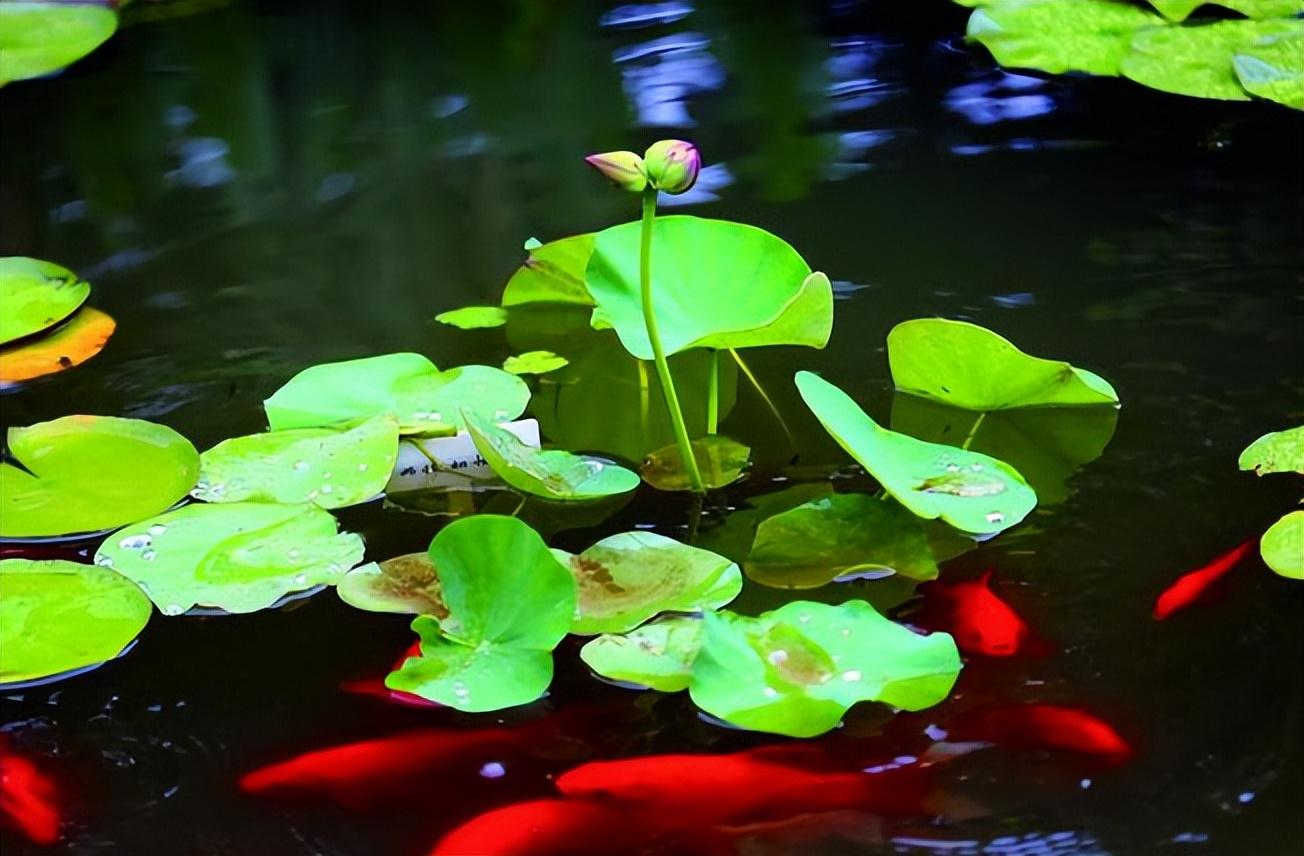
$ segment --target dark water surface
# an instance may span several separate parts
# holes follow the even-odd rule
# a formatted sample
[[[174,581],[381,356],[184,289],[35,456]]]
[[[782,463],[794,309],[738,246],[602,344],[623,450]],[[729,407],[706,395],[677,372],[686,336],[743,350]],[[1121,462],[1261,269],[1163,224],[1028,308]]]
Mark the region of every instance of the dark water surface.
[[[1063,358],[1109,377],[1124,401],[1112,442],[1021,526],[946,564],[944,577],[961,580],[995,567],[1000,591],[1055,648],[1053,655],[1012,660],[971,658],[950,701],[891,725],[913,752],[927,727],[976,702],[1035,701],[1082,706],[1111,721],[1138,751],[1112,770],[1061,754],[988,749],[946,765],[936,786],[957,811],[825,829],[794,843],[758,836],[739,853],[1289,854],[1304,848],[1304,586],[1274,576],[1254,556],[1208,601],[1161,623],[1150,619],[1154,599],[1174,578],[1261,531],[1300,497],[1299,481],[1238,473],[1236,455],[1255,436],[1304,421],[1302,121],[1280,109],[1169,98],[1117,81],[1045,80],[1003,73],[959,43],[965,13],[942,2],[759,4],[706,1],[615,6],[589,2],[437,4],[243,3],[128,28],[62,78],[13,85],[0,92],[2,252],[57,260],[92,279],[92,301],[120,324],[106,351],[85,365],[0,397],[5,426],[81,412],[147,417],[181,430],[200,448],[265,427],[260,401],[308,364],[406,349],[429,354],[440,366],[500,359],[533,346],[564,350],[572,336],[521,325],[469,334],[431,323],[437,311],[496,300],[531,235],[545,240],[634,218],[633,203],[589,173],[580,156],[677,135],[697,141],[711,167],[680,211],[752,222],[782,235],[838,284],[837,326],[827,351],[763,351],[753,365],[797,434],[799,460],[745,381],[722,431],[756,447],[756,470],[707,509],[704,538],[752,497],[838,473],[838,490],[872,489],[809,417],[790,382],[797,367],[821,371],[885,423],[894,411],[883,336],[899,320],[941,313],[998,329],[1030,352]],[[338,690],[341,680],[379,676],[411,639],[405,618],[356,612],[327,592],[294,608],[234,618],[155,618],[129,656],[82,677],[5,696],[1,729],[64,784],[69,820],[59,852],[82,854],[423,854],[444,831],[485,809],[551,793],[549,777],[584,759],[783,743],[702,722],[686,695],[636,694],[592,681],[566,641],[550,696],[526,708],[477,716],[402,708]],[[558,715],[568,739],[488,780],[474,766],[413,783],[378,809],[350,812],[324,800],[279,801],[241,796],[238,775],[309,749],[430,725],[463,728],[536,721]],[[554,388],[533,405],[554,442],[640,455],[614,426],[619,399],[579,394],[564,414]],[[376,559],[423,548],[446,520],[375,503],[340,514]],[[570,550],[639,524],[682,537],[689,518],[686,499],[646,489],[608,521],[551,539]],[[817,600],[898,599],[862,580],[802,593]],[[736,608],[756,613],[796,595],[750,583]],[[841,739],[875,733],[884,717],[867,704],[849,714]],[[5,856],[36,851],[0,830]]]

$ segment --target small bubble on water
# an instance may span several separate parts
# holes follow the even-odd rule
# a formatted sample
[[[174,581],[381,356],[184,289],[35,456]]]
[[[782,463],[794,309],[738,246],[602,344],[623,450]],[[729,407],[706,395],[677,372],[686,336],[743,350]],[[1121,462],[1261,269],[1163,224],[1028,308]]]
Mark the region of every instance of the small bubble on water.
[[[167,526],[160,524],[156,524],[151,526],[148,531],[151,536],[159,536],[163,534],[167,531]]]
[[[310,465],[305,461],[300,460],[294,463],[294,470],[302,472],[308,470]]]
[[[296,548],[291,548],[287,554],[288,559],[292,562],[297,562],[300,556],[300,551]]]
[[[841,674],[841,676],[844,681],[852,682],[861,680],[862,676],[861,672],[856,670],[849,670]]]
[[[506,771],[504,766],[498,762],[486,762],[480,769],[479,773],[482,777],[492,779],[500,778],[505,775]]]
[[[767,658],[770,663],[774,665],[780,665],[788,660],[788,654],[785,650],[780,649],[770,652]]]
[[[130,550],[141,550],[150,546],[152,539],[147,535],[136,535],[121,539],[119,543],[119,548]]]
[[[985,518],[988,523],[1002,523],[1005,519],[1005,514],[998,512],[993,512],[988,514],[987,514]]]

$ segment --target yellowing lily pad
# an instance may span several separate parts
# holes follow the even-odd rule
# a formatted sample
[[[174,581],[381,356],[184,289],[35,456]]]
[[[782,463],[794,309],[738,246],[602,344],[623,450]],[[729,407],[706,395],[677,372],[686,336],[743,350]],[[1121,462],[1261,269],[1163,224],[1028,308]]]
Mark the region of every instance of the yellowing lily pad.
[[[146,595],[128,579],[109,570],[65,561],[32,561],[21,559],[0,560],[0,685],[40,679],[93,666],[117,657],[138,635],[150,618],[153,609]]]
[[[5,344],[40,332],[54,326],[70,316],[84,303],[90,292],[90,285],[69,270],[53,263],[25,257],[0,257],[0,325],[0,344]],[[0,23],[5,22],[4,10],[13,5],[30,5],[0,3]],[[0,47],[0,56],[9,53]]]
[[[1262,537],[1260,544],[1260,552],[1266,564],[1277,574],[1292,579],[1304,580],[1304,511],[1294,511],[1284,516],[1271,526]]]
[[[62,69],[88,54],[113,35],[117,27],[117,15],[109,5],[61,2],[8,2],[0,3],[0,86],[12,81],[39,77]]]
[[[427,552],[403,555],[377,563],[369,563],[353,569],[336,586],[338,596],[352,607],[369,611],[444,617],[449,613],[442,599],[438,572]]]
[[[107,538],[94,557],[97,565],[115,570],[138,583],[165,615],[179,615],[196,606],[217,608],[232,613],[247,613],[266,608],[288,594],[338,582],[364,556],[363,540],[354,533],[339,533],[336,519],[328,512],[312,504],[293,505],[245,502],[191,505],[119,530]]]
[[[663,692],[678,692],[688,687],[692,671],[692,665],[704,640],[704,626],[701,618],[676,616],[660,619],[623,634],[605,634],[587,642],[580,651],[580,657],[594,672],[609,679],[642,685]]]
[[[0,462],[0,538],[36,538],[86,533],[114,528],[161,512],[184,498],[196,481],[199,471],[199,455],[189,441],[168,427],[140,420],[78,414],[30,426],[8,429],[8,451],[22,467]]]
[[[116,328],[116,322],[105,313],[87,306],[72,317],[67,323],[45,336],[0,349],[0,387],[56,373],[83,363],[98,354],[104,347]]]
[[[578,588],[578,614],[570,632],[582,635],[625,632],[662,612],[691,612],[718,608],[732,601],[742,589],[742,575],[737,565],[726,558],[654,533],[637,531],[612,535],[576,555],[555,548],[552,552],[573,572]]]
[[[1270,474],[1289,472],[1304,474],[1304,426],[1293,428],[1264,435],[1253,442],[1241,453],[1238,463],[1241,470],[1252,470],[1259,476]]]
[[[691,441],[690,445],[705,486],[712,489],[726,486],[740,480],[750,464],[750,448],[722,435],[709,435]],[[682,491],[691,489],[691,483],[683,464],[683,458],[677,445],[671,444],[648,454],[641,466],[642,479],[656,489],[666,491]]]

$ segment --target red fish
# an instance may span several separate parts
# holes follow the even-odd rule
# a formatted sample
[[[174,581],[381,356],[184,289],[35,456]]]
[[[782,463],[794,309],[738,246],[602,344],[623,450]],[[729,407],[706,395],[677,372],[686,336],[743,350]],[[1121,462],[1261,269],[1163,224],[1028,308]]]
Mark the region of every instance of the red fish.
[[[990,590],[992,571],[987,570],[977,580],[949,583],[932,583],[929,588],[929,595],[935,594],[944,599],[950,613],[944,620],[947,629],[954,637],[958,648],[965,653],[998,657],[1012,656],[1024,648],[1031,638],[1030,629],[1024,620],[1003,600]]]
[[[1121,762],[1132,754],[1132,747],[1112,726],[1091,713],[1072,707],[1033,703],[987,708],[976,711],[956,730],[954,736],[962,740],[981,740],[1004,745],[1069,750],[1098,757],[1113,763]]]
[[[383,677],[346,681],[340,685],[340,689],[346,692],[374,697],[400,704],[414,707],[435,708],[444,707],[439,703],[405,691],[389,689]],[[420,656],[420,641],[416,641],[405,650],[390,668],[391,672],[399,669],[408,658]]]
[[[1201,597],[1214,583],[1242,561],[1256,543],[1252,537],[1231,550],[1216,557],[1204,566],[1182,576],[1165,590],[1158,598],[1153,613],[1153,618],[1157,620],[1166,619],[1174,612],[1184,608]]]
[[[60,813],[57,789],[53,781],[40,771],[30,760],[11,753],[0,734],[0,824],[14,827],[34,843],[40,845],[53,845],[60,840]]]
[[[429,856],[595,856],[609,856],[614,853],[630,852],[642,833],[620,809],[584,800],[542,799],[508,805],[477,816],[445,835],[430,852]]]

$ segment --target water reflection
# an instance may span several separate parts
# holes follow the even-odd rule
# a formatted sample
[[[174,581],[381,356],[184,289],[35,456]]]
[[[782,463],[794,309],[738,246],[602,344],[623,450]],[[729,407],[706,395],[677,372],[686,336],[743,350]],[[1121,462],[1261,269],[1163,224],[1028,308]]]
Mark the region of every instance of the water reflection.
[[[1048,115],[1056,109],[1056,102],[1048,90],[1055,85],[1049,80],[994,70],[985,79],[957,86],[948,91],[944,100],[946,108],[965,117],[970,122],[977,125],[989,125],[1007,121],[1016,121]]]
[[[625,90],[637,117],[637,124],[650,127],[666,127],[687,128],[696,124],[689,113],[687,101],[690,97],[720,88],[726,79],[722,67],[709,51],[710,39],[698,33],[688,32],[663,37],[614,51],[613,59],[621,67]]]

